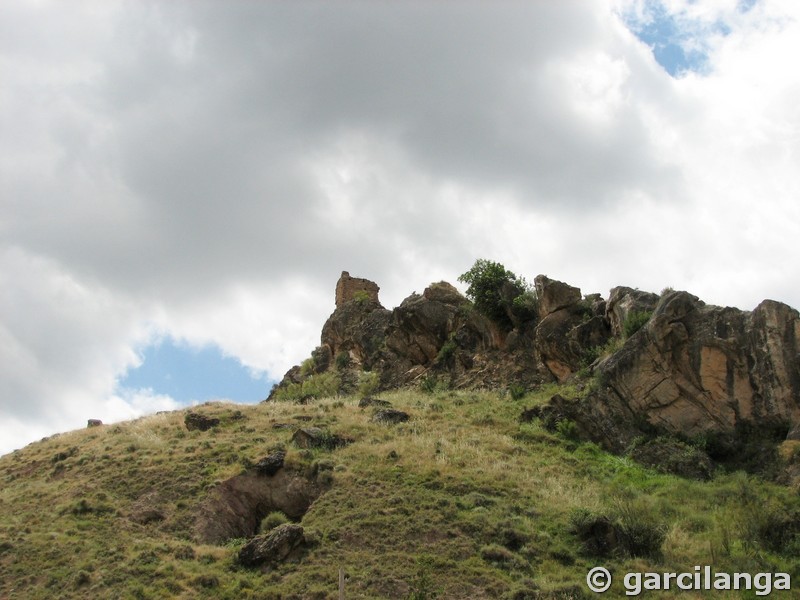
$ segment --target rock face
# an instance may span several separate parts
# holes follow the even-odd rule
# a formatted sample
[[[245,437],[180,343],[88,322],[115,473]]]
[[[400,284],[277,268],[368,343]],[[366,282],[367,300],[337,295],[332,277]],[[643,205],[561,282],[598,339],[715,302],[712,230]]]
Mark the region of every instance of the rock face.
[[[257,567],[263,565],[273,565],[286,559],[304,540],[304,531],[302,527],[295,524],[287,523],[277,527],[268,533],[253,538],[242,547],[238,556],[240,564],[247,567]]]
[[[321,337],[321,348],[328,348],[331,355],[335,357],[343,353],[356,365],[369,370],[378,361],[392,313],[382,307],[376,302],[366,302],[350,301],[337,308],[323,326]]]
[[[691,436],[710,431],[729,432],[746,422],[762,425],[788,426],[800,423],[800,363],[797,352],[800,347],[800,314],[786,305],[768,300],[763,302],[751,313],[732,308],[708,306],[687,292],[671,292],[662,297],[649,322],[626,342],[622,349],[599,365],[599,372],[611,396],[634,414],[644,417],[649,423],[667,431]]]
[[[577,436],[591,439],[615,451],[624,451],[644,433],[689,438],[707,435],[736,435],[744,429],[763,429],[800,438],[800,314],[786,305],[768,299],[751,312],[707,305],[691,294],[666,290],[660,295],[624,287],[613,288],[607,301],[598,294],[582,297],[580,289],[544,276],[535,277],[535,297],[516,307],[513,297],[503,298],[509,309],[508,320],[500,326],[475,310],[472,304],[447,282],[432,283],[422,294],[412,294],[391,312],[379,304],[376,283],[350,277],[345,271],[337,286],[336,309],[322,328],[321,345],[313,354],[315,374],[337,368],[343,382],[356,380],[362,370],[379,374],[378,391],[416,383],[432,377],[454,386],[506,387],[515,382],[530,388],[547,381],[568,382],[580,371],[594,375],[594,390],[583,399],[555,398],[539,418],[573,421]],[[682,446],[666,442],[640,448],[642,461],[665,455]],[[293,367],[280,385],[295,385],[311,375]],[[614,353],[598,358],[610,339],[618,339]],[[691,459],[675,462],[675,471],[687,471]],[[499,289],[499,294],[519,294],[519,289]]]
[[[540,360],[558,382],[564,382],[585,364],[589,349],[603,346],[611,335],[607,320],[598,314],[598,304],[603,299],[595,298],[583,302],[579,289],[541,275],[536,277],[535,283],[539,304],[539,315],[541,319],[534,332],[534,345]]]
[[[764,462],[774,456],[775,444],[800,426],[800,313],[786,305],[767,299],[751,312],[708,305],[686,292],[669,292],[660,298],[648,323],[626,340],[621,349],[602,360],[594,367],[599,387],[583,399],[567,399],[555,395],[548,404],[522,416],[541,418],[544,425],[553,428],[562,420],[572,421],[578,438],[591,440],[617,453],[631,451],[638,440],[670,436],[674,439],[706,439],[714,460]],[[677,473],[701,478],[710,471],[702,455],[664,461],[665,454],[677,454],[673,441],[640,446],[631,454],[647,462],[657,462]],[[689,463],[696,463],[697,469],[689,468]]]
[[[580,289],[558,281],[551,280],[547,277],[543,275],[538,275],[534,281],[536,291],[539,302],[539,315],[542,319],[555,312],[572,306],[580,302],[582,297]]]
[[[437,359],[458,361],[456,349],[463,349],[462,358],[469,358],[475,354],[499,347],[501,343],[499,333],[490,321],[470,308],[469,302],[450,284],[441,281],[425,289],[422,295],[413,294],[407,298],[393,311],[386,332],[385,345],[396,365],[405,370],[418,366],[431,366]],[[449,340],[454,352],[449,356],[440,356],[442,349]]]
[[[326,356],[333,356],[335,361],[345,354],[344,361],[352,368],[379,372],[383,389],[410,384],[430,369],[444,363],[454,374],[464,376],[472,367],[476,356],[503,347],[503,337],[497,326],[472,308],[470,302],[451,285],[445,282],[431,284],[422,294],[412,294],[392,311],[384,309],[377,300],[377,295],[341,301],[340,289],[353,289],[350,282],[359,281],[358,289],[379,289],[376,284],[347,276],[337,286],[337,308],[323,326],[320,347],[314,352]],[[299,367],[290,369],[281,385],[297,383],[300,377]]]

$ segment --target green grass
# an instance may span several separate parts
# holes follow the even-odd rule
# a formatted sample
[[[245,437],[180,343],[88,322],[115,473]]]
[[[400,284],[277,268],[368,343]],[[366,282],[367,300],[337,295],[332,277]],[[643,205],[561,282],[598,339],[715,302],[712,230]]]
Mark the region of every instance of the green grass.
[[[785,571],[800,579],[797,537],[775,535],[795,527],[800,505],[796,492],[736,472],[698,483],[659,473],[531,423],[518,423],[521,409],[545,402],[551,394],[578,395],[581,389],[545,385],[514,401],[511,395],[483,391],[403,390],[380,395],[413,418],[397,426],[372,423],[370,410],[357,408],[358,396],[322,399],[308,405],[280,402],[250,406],[210,404],[191,409],[222,419],[220,426],[207,432],[185,430],[182,411],[57,435],[0,458],[0,598],[338,598],[338,569],[347,571],[346,598],[472,598],[579,597],[588,569],[602,563],[614,572],[691,570],[707,563],[718,569]],[[242,472],[278,446],[287,449],[286,467],[324,475],[331,485],[300,521],[314,543],[298,561],[287,562],[266,573],[237,566],[235,556],[245,539],[218,546],[199,544],[193,537],[197,507],[218,484]],[[587,555],[574,527],[577,514],[604,515],[636,531],[664,533],[659,553],[640,557],[620,552],[602,559]],[[342,448],[301,450],[289,443],[295,427],[311,424],[354,441]],[[142,524],[133,517],[152,507],[164,518]],[[604,598],[626,597],[619,581]],[[658,598],[686,598],[675,592],[660,592]],[[262,526],[282,520],[273,513]]]

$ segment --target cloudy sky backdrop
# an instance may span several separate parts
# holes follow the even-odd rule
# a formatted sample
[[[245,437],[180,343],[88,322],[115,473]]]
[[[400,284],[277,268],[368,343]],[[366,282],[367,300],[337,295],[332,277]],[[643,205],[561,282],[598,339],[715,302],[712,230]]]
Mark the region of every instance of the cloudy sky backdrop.
[[[767,296],[800,307],[800,69],[800,4],[794,0],[439,2],[188,2],[19,0],[0,3],[0,453],[53,433],[83,426],[89,417],[111,421],[215,398],[258,401],[289,366],[308,356],[333,305],[333,288],[342,269],[379,282],[383,304],[390,307],[434,280],[454,281],[479,257],[494,259],[530,280],[539,272],[602,295],[622,284],[658,292],[666,286],[692,291],[708,302],[750,309]]]

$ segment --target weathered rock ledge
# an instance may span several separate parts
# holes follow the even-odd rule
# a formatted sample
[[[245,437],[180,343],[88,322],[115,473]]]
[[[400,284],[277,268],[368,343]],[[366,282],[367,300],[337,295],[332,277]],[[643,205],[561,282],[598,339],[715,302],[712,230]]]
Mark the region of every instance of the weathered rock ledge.
[[[580,289],[541,275],[534,278],[538,309],[534,314],[508,314],[513,327],[509,332],[474,309],[471,302],[446,281],[432,284],[421,294],[413,294],[391,311],[379,304],[377,284],[343,273],[336,289],[336,309],[323,326],[320,345],[313,353],[313,369],[291,368],[277,389],[300,383],[314,374],[341,370],[343,386],[354,385],[353,373],[376,372],[379,389],[395,388],[434,378],[452,387],[508,387],[515,385],[530,389],[548,381],[566,382],[579,375],[591,382],[591,392],[579,399],[554,399],[549,409],[575,422],[580,434],[611,450],[624,451],[640,435],[664,434],[689,439],[705,436],[725,443],[746,431],[768,431],[777,438],[800,428],[800,313],[785,304],[767,299],[751,311],[708,305],[687,292],[667,290],[660,295],[624,287],[612,288],[607,301],[598,294],[582,296]]]

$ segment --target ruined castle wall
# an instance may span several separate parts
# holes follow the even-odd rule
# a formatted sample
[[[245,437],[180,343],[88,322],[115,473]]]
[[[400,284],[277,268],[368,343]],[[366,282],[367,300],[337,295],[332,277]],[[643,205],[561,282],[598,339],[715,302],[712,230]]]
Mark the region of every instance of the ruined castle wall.
[[[358,292],[363,292],[367,293],[370,300],[379,303],[378,296],[379,290],[379,286],[373,282],[366,279],[351,277],[347,271],[343,271],[337,283],[336,287],[335,298],[336,308],[340,307],[345,303],[353,299]]]

